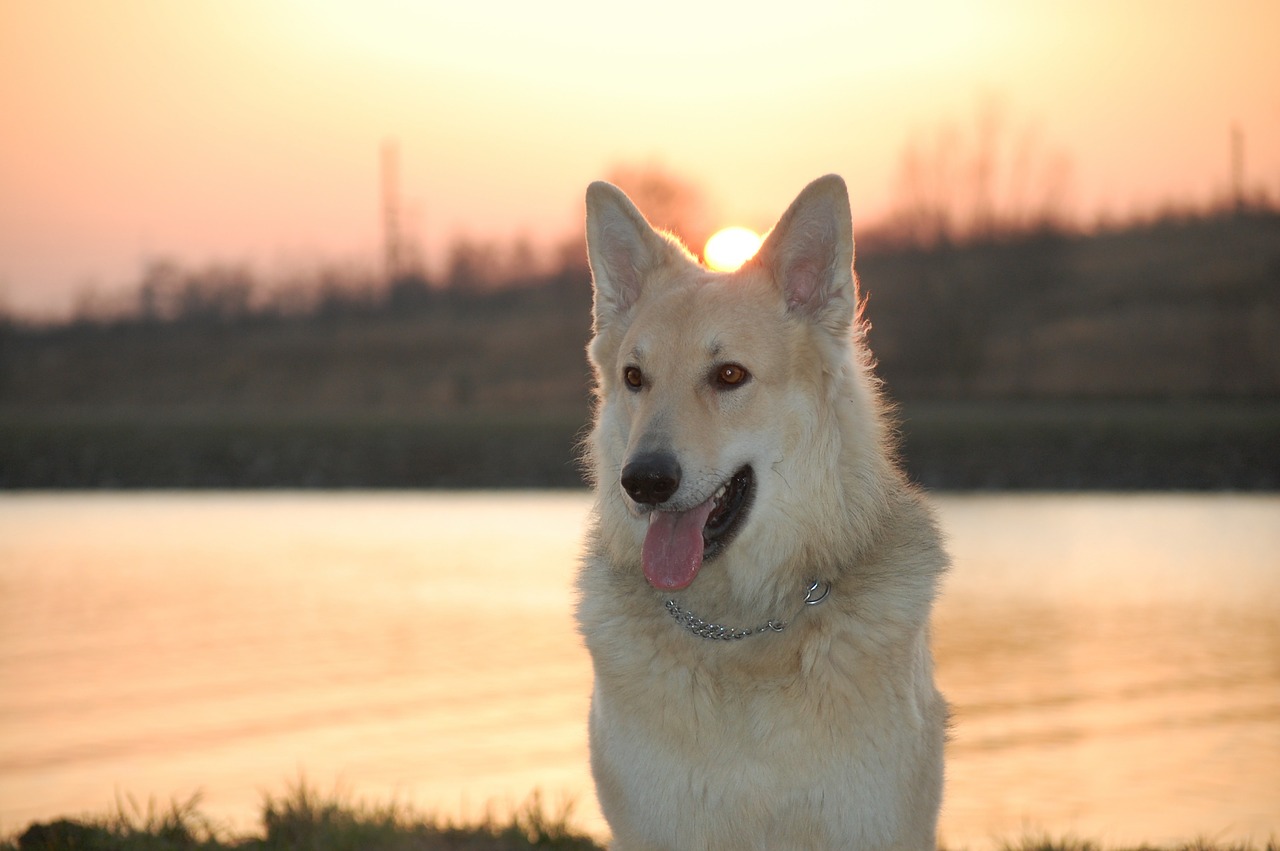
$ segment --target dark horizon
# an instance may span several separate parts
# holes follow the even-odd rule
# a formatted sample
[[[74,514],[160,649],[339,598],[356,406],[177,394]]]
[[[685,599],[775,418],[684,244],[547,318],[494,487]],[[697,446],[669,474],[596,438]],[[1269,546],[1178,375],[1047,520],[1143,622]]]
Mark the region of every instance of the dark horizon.
[[[582,484],[574,450],[590,408],[590,378],[584,351],[590,328],[589,272],[581,264],[513,287],[434,287],[427,279],[408,277],[388,287],[321,290],[318,300],[256,307],[250,278],[177,269],[147,296],[148,313],[55,326],[0,325],[0,487],[570,487]],[[899,411],[912,476],[932,488],[1280,489],[1280,364],[1273,353],[1280,326],[1280,215],[1265,213],[1171,221],[1090,237],[1037,234],[1024,239],[861,255],[857,264],[877,370]]]

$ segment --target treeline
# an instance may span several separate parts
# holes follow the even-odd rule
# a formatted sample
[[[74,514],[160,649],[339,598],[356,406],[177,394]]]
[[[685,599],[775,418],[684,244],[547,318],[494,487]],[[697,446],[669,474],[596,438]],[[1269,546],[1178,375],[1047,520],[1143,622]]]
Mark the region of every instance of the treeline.
[[[154,398],[167,404],[186,392],[190,405],[248,401],[257,385],[270,405],[281,385],[318,390],[297,404],[326,407],[369,401],[402,409],[427,404],[435,412],[539,403],[541,409],[580,404],[585,395],[583,351],[591,325],[589,273],[581,247],[540,271],[514,266],[506,277],[432,277],[416,271],[387,281],[351,269],[319,268],[309,277],[269,282],[238,266],[185,267],[169,261],[150,264],[128,296],[60,325],[31,326],[9,317],[0,346],[0,410],[46,405],[147,404],[147,392],[167,380],[182,386]],[[1014,237],[903,248],[876,241],[858,251],[857,269],[880,371],[896,398],[938,400],[1009,399],[1275,399],[1280,390],[1280,211],[1266,210],[1164,219],[1087,236],[1042,229]],[[403,378],[416,392],[374,389]],[[349,372],[353,387],[323,389]],[[289,382],[286,372],[305,369],[315,375]]]
[[[1087,236],[1048,233],[997,242],[939,246],[931,250],[891,252],[862,258],[858,268],[868,300],[872,344],[889,385],[904,398],[957,399],[1280,399],[1280,356],[1274,342],[1280,332],[1280,212],[1264,211],[1191,218],[1171,218]]]
[[[10,319],[0,329],[0,487],[101,486],[567,486],[581,482],[575,449],[590,410],[590,377],[583,352],[590,330],[590,276],[580,249],[536,273],[476,286],[410,273],[389,281],[330,269],[286,287],[232,267],[157,267],[146,270],[127,310],[89,312],[66,324],[38,327]],[[936,487],[1280,487],[1280,215],[1269,209],[1166,220],[1089,236],[1053,232],[907,248],[860,245],[858,267],[878,370],[902,413],[906,456],[916,479]]]
[[[224,323],[246,320],[323,318],[422,309],[450,301],[503,301],[503,294],[512,290],[541,289],[583,279],[588,273],[580,239],[572,247],[562,246],[547,255],[520,238],[509,246],[460,238],[451,244],[442,273],[432,275],[414,264],[389,277],[363,265],[329,263],[268,277],[247,264],[215,262],[200,266],[185,265],[175,258],[157,258],[146,263],[137,281],[111,296],[92,288],[80,293],[68,320],[43,325],[95,326],[166,323]],[[17,316],[0,312],[0,324],[33,325]]]

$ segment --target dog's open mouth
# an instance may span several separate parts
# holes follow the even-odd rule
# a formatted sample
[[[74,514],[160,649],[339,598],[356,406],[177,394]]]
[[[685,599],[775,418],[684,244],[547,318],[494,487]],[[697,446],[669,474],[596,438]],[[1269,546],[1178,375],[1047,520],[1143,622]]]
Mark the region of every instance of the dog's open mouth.
[[[725,549],[746,518],[754,495],[754,474],[750,466],[743,466],[704,503],[686,511],[678,512],[652,511],[644,543],[642,557],[645,576],[651,585],[662,590],[678,590],[691,584],[704,561],[714,557]]]

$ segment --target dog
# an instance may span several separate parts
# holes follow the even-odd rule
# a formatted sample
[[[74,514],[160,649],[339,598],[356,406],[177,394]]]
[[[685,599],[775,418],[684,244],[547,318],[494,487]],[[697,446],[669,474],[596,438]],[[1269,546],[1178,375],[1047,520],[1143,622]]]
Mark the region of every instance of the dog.
[[[948,563],[932,513],[897,465],[893,426],[866,348],[847,189],[841,177],[830,174],[806,186],[767,236],[756,256],[733,273],[711,273],[672,236],[655,230],[619,188],[594,182],[585,195],[587,247],[594,288],[593,335],[587,353],[595,375],[595,419],[585,450],[595,498],[577,582],[577,622],[595,668],[589,727],[592,775],[616,851],[747,849],[935,849],[948,709],[933,680],[928,617]]]

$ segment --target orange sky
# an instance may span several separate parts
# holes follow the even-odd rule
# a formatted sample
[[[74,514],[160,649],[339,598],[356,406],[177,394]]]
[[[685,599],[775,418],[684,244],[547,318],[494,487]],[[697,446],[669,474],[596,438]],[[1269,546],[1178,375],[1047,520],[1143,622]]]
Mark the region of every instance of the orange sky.
[[[379,241],[378,152],[384,138],[399,140],[403,193],[431,263],[457,235],[551,242],[577,230],[584,186],[616,164],[656,160],[700,183],[723,222],[765,228],[808,180],[832,170],[849,180],[857,223],[871,223],[889,208],[903,144],[949,120],[968,126],[984,99],[1002,103],[1010,133],[1033,128],[1045,146],[1070,157],[1072,200],[1083,218],[1104,210],[1120,215],[1167,200],[1203,202],[1228,188],[1230,127],[1243,129],[1248,181],[1280,198],[1280,3],[1274,0],[1183,2],[992,0],[985,2],[788,2],[766,7],[686,0],[620,3],[579,0],[424,2],[384,0],[0,0],[0,304],[23,313],[65,311],[85,286],[107,291],[129,284],[146,258],[169,254],[189,263],[248,261],[268,275],[327,259],[377,262]]]

